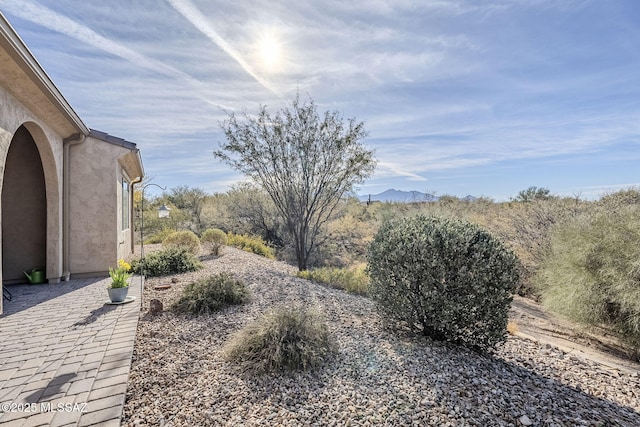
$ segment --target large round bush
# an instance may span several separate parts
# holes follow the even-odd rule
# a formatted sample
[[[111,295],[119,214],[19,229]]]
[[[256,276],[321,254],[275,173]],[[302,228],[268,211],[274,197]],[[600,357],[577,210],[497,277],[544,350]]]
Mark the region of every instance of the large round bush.
[[[369,293],[383,316],[392,321],[399,321],[435,339],[447,341],[483,351],[492,351],[496,345],[505,340],[508,314],[513,292],[518,280],[518,262],[516,256],[499,241],[486,231],[475,225],[464,221],[433,216],[419,216],[387,222],[379,230],[370,246],[368,257],[370,278]]]
[[[162,243],[163,248],[168,248],[172,247],[183,248],[191,253],[196,256],[200,253],[201,249],[201,245],[200,241],[198,237],[194,232],[190,231],[177,231],[172,233],[165,238]]]

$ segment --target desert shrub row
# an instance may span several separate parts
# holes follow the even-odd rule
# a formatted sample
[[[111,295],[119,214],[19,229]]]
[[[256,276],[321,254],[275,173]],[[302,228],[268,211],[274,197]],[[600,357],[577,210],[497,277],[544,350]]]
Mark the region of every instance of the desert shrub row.
[[[167,234],[162,243],[163,247],[179,247],[184,248],[193,254],[198,255],[201,251],[203,247],[209,253],[215,255],[219,255],[222,247],[226,245],[233,246],[243,250],[269,258],[274,259],[275,257],[273,249],[268,246],[260,236],[246,235],[240,235],[231,233],[225,234],[221,229],[206,229],[199,238],[193,231],[178,231]]]
[[[259,236],[240,235],[238,234],[228,233],[227,238],[227,244],[230,246],[236,247],[245,251],[260,255],[273,260],[275,257],[273,249],[268,246],[263,239]]]
[[[367,295],[369,283],[369,278],[365,270],[365,264],[350,268],[339,268],[325,267],[297,272],[297,276],[303,278],[325,284],[332,287],[344,290],[348,292],[360,295]]]
[[[165,227],[145,239],[144,244],[160,244],[170,235],[176,232],[176,230],[172,228]]]
[[[207,229],[203,231],[200,237],[190,230],[177,231],[171,228],[164,228],[145,240],[145,244],[162,243],[163,248],[174,247],[183,247],[195,255],[200,255],[202,248],[207,254],[220,255],[220,249],[227,244],[227,236],[222,230],[216,229]]]

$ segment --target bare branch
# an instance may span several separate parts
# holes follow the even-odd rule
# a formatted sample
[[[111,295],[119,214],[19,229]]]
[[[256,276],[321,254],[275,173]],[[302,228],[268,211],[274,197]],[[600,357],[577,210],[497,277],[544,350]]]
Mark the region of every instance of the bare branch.
[[[290,107],[279,111],[272,117],[262,105],[258,117],[252,117],[245,113],[240,121],[233,112],[221,125],[227,140],[214,155],[235,169],[251,178],[268,193],[285,222],[294,243],[299,270],[304,270],[322,227],[331,216],[341,198],[374,172],[376,162],[372,151],[365,148],[360,141],[367,136],[363,122],[358,122],[353,118],[345,122],[338,112],[329,112],[319,115],[314,100],[302,101],[298,95]]]

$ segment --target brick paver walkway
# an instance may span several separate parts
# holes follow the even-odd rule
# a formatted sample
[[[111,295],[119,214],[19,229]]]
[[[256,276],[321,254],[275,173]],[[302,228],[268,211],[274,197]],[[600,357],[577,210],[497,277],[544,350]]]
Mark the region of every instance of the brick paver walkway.
[[[140,277],[132,277],[129,295],[137,297],[135,301],[122,305],[106,305],[108,298],[106,288],[111,279],[84,279],[49,285],[24,285],[7,287],[13,294],[13,301],[4,301],[4,313],[0,318],[0,427],[19,426],[119,426],[124,402],[140,306]]]

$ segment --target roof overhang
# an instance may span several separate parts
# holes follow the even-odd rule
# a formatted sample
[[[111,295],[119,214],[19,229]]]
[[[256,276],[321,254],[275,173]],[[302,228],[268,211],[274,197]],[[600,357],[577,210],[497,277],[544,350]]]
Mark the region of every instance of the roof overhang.
[[[118,158],[118,161],[128,175],[132,180],[141,179],[144,177],[144,170],[141,157],[140,152],[135,143],[108,134],[97,130],[91,129],[88,136],[109,144],[115,145],[123,148],[129,150],[129,152]]]
[[[128,176],[132,181],[137,181],[141,180],[144,176],[144,172],[139,149],[135,149],[117,159],[118,161]]]
[[[22,40],[2,13],[0,11],[0,85],[25,106],[43,122],[64,138],[77,133],[89,134],[89,130],[57,88]]]

